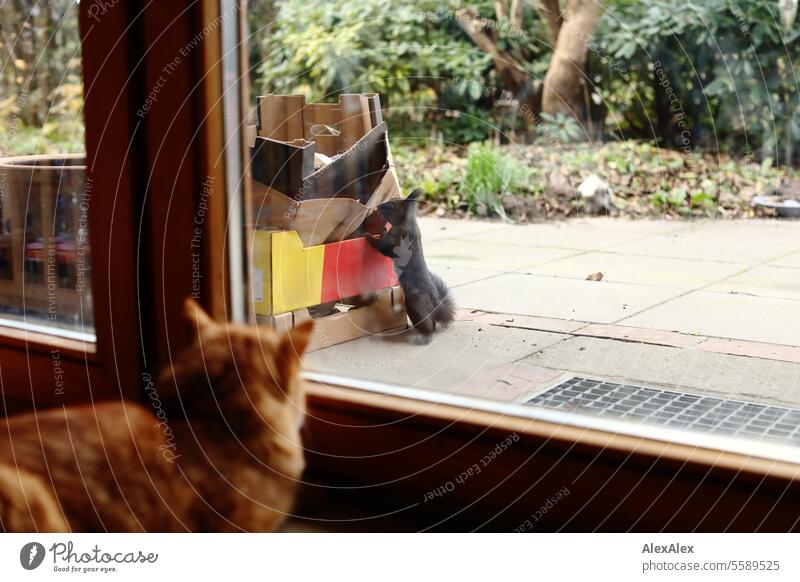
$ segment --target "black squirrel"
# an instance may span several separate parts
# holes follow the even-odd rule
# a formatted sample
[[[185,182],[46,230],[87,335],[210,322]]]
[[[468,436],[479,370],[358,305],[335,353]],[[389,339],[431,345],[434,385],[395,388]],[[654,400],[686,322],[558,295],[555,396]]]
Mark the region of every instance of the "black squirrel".
[[[392,259],[405,299],[406,310],[413,326],[421,335],[424,342],[428,343],[438,324],[442,328],[449,326],[454,320],[455,308],[453,300],[445,283],[427,268],[422,248],[421,235],[416,218],[416,208],[422,194],[421,190],[416,189],[405,199],[389,201],[378,206],[378,210],[382,219],[379,236],[365,235],[370,245],[382,254]]]

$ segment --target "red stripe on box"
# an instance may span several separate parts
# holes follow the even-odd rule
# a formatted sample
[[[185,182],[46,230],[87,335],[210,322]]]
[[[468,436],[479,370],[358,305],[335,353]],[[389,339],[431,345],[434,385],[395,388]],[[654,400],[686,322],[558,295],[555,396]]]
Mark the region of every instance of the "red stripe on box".
[[[392,260],[375,251],[363,238],[358,238],[325,245],[322,281],[321,304],[343,298],[353,297],[365,293],[397,285],[398,281],[393,266]]]

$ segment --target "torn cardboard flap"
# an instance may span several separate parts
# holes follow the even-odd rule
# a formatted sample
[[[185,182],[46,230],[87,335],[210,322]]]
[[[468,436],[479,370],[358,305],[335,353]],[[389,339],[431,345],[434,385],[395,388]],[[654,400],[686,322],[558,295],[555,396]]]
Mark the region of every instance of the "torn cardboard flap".
[[[367,205],[350,198],[325,198],[297,201],[266,185],[251,179],[251,186],[253,195],[252,210],[256,228],[268,230],[296,230],[305,247],[343,240],[359,228],[366,218],[380,203],[401,197],[394,168],[389,167]]]
[[[388,141],[385,122],[370,130],[346,151],[331,158],[329,162],[315,169],[316,143],[301,139],[285,142],[259,136],[255,138],[255,144],[251,149],[251,171],[253,178],[297,200],[302,199],[344,197],[356,199],[365,204],[372,196],[389,164]]]

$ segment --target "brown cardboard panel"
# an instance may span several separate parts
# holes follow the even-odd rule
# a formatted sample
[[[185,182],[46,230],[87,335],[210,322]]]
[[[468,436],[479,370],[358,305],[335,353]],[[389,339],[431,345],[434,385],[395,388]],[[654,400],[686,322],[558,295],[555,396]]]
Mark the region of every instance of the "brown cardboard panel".
[[[251,152],[251,172],[254,179],[258,181],[269,185],[273,188],[294,198],[302,197],[303,178],[314,172],[314,165],[315,143],[300,139],[289,142],[277,141],[269,138],[257,137]]]
[[[306,103],[305,95],[276,95],[270,94],[258,98],[259,136],[285,141],[290,141],[301,138],[317,142],[317,152],[330,156],[339,155],[351,147],[374,127],[382,122],[379,97],[377,94],[349,94],[341,95],[337,103]]]
[[[370,106],[366,96],[359,94],[341,95],[337,104],[315,103],[307,106],[303,113],[305,134],[319,143],[320,152],[331,156],[340,154],[350,148],[369,131],[373,128],[370,111]],[[334,131],[321,133],[320,129],[327,127]]]
[[[270,95],[257,97],[258,130],[260,136],[282,141],[291,141],[305,137],[303,125],[303,112],[306,102],[305,95]]]
[[[377,293],[377,298],[372,304],[361,307],[353,308],[346,312],[316,319],[315,330],[308,351],[312,351],[339,344],[362,337],[400,328],[405,328],[407,324],[407,318],[404,308],[396,309],[392,289],[385,289]],[[295,326],[309,317],[306,310],[301,310],[306,312],[305,316],[299,312],[295,313]]]
[[[365,204],[371,209],[375,209],[379,205],[390,200],[403,198],[402,190],[400,188],[387,133],[385,140],[385,154],[386,158],[385,173],[381,175],[381,179],[374,189],[372,196]]]
[[[379,94],[376,93],[372,94],[365,94],[368,102],[372,127],[376,127],[383,122],[382,111]]]
[[[285,333],[294,327],[295,323],[293,313],[284,313],[282,314],[265,316],[259,315],[256,316],[256,320],[259,325],[266,325],[271,327],[280,333]]]

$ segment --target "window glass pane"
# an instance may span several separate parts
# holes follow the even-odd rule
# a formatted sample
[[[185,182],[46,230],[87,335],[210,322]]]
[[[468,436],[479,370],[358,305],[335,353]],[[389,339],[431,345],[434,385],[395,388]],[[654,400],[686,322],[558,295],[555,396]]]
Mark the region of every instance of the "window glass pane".
[[[0,9],[3,34],[0,38],[3,60],[2,78],[0,82],[0,222],[0,317],[2,325],[19,325],[52,331],[65,330],[91,335],[93,328],[91,301],[88,229],[88,209],[91,196],[91,183],[87,184],[83,139],[82,92],[78,22],[78,4],[70,0],[50,0],[46,2],[6,2]]]
[[[250,4],[248,154],[251,301],[257,322],[285,328],[311,316],[317,321],[316,343],[305,361],[309,370],[343,377],[586,417],[631,421],[648,430],[671,429],[784,443],[800,441],[800,309],[800,153],[798,149],[797,24],[794,11],[766,3],[733,3],[723,12],[711,4],[686,9],[682,2],[577,3],[582,13],[553,18],[529,3],[391,2],[285,0]],[[640,22],[659,22],[645,32]]]

